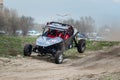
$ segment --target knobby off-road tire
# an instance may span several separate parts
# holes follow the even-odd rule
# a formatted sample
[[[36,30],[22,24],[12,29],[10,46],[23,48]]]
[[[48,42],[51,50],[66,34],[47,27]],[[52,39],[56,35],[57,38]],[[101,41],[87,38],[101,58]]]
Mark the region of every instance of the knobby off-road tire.
[[[57,64],[61,64],[63,61],[63,52],[62,51],[58,51],[55,56],[55,63]]]
[[[31,56],[32,50],[32,45],[30,44],[26,44],[24,47],[24,56]]]
[[[79,53],[83,53],[85,51],[86,47],[86,41],[82,39],[83,40],[79,40],[77,45],[77,49]]]

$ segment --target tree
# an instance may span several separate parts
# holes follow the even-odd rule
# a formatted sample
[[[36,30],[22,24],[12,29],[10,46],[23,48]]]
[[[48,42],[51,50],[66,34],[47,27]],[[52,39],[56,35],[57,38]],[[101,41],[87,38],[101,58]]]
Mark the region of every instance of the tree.
[[[95,23],[94,19],[90,16],[88,17],[81,17],[80,20],[76,20],[72,19],[64,20],[63,22],[74,26],[76,29],[77,27],[77,29],[80,33],[85,34],[94,32],[95,28]]]
[[[20,19],[20,23],[21,27],[20,27],[23,32],[24,37],[27,33],[28,31],[29,30],[33,27],[34,23],[33,24],[34,19],[32,17],[28,17],[22,16]]]
[[[4,20],[3,13],[4,12],[0,11],[0,30],[2,30],[4,25]]]
[[[15,35],[15,33],[17,29],[18,23],[17,25],[18,21],[18,17],[19,18],[17,13],[16,10],[11,9],[10,11],[8,8],[4,8],[3,11],[3,16],[2,14],[3,18],[3,21],[4,19],[3,24],[3,30],[7,32],[7,34],[12,35],[16,36]]]
[[[3,27],[4,31],[6,31],[8,35],[10,30],[9,24],[10,25],[9,19],[10,21],[10,10],[8,8],[4,8],[3,11],[4,23],[4,27],[3,25],[4,29]]]
[[[12,35],[15,36],[16,34],[16,30],[23,30],[23,35],[26,35],[27,31],[34,25],[34,19],[31,17],[22,16],[18,16],[18,12],[17,14],[16,10],[5,8],[3,8],[1,12],[0,10],[0,30],[5,30],[3,31],[7,32],[8,35]]]
[[[18,26],[19,20],[19,18],[16,11],[15,10],[11,10],[10,16],[9,19],[10,17],[9,21],[10,33],[11,35],[15,36],[16,34],[16,29],[17,31],[19,24]]]
[[[94,32],[95,28],[95,22],[92,17],[88,16],[90,17],[84,17],[86,18],[81,17],[80,20],[80,26],[78,28],[81,28],[79,29],[80,31],[80,32],[85,34],[88,33]]]

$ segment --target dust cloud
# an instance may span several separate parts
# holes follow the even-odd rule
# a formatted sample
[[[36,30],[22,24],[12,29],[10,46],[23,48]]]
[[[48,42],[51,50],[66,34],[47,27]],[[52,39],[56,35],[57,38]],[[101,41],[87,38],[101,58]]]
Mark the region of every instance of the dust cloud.
[[[111,28],[111,29],[107,34],[103,35],[106,41],[120,41],[120,28],[119,27],[115,28],[117,27],[115,27]]]

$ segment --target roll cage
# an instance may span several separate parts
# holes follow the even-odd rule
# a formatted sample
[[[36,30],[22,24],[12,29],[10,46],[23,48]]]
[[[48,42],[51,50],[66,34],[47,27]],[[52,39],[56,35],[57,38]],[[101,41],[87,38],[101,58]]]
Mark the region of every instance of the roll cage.
[[[67,39],[71,36],[73,35],[74,31],[72,26],[67,24],[60,23],[56,22],[49,22],[51,23],[47,23],[45,27],[42,29],[44,29],[43,32],[43,36],[51,37],[52,38],[57,37],[61,37],[61,38],[66,40]],[[46,29],[47,29],[47,30],[46,31]]]

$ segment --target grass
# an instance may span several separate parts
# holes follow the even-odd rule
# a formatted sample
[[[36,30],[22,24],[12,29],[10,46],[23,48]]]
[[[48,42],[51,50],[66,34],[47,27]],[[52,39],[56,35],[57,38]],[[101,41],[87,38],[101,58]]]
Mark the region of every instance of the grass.
[[[19,37],[5,36],[0,36],[0,56],[6,57],[7,56],[12,56],[23,55],[23,49],[24,45],[29,43],[34,44],[35,44],[36,38],[38,37]],[[88,51],[95,50],[100,50],[106,48],[108,48],[112,46],[117,45],[120,43],[118,42],[111,42],[103,41],[99,42],[95,41],[87,41],[87,45],[86,48]],[[65,55],[70,56],[74,56],[78,54],[76,53],[78,53],[76,48],[72,48],[74,49],[71,49],[65,52]]]
[[[116,42],[106,41],[86,41],[86,51],[94,51],[101,50],[112,47],[112,46],[119,45],[120,43],[120,42]],[[72,48],[74,49],[71,49],[65,52],[65,55],[73,58],[75,57],[76,59],[78,52],[76,48]]]
[[[120,42],[110,41],[87,41],[87,45],[86,46],[87,50],[101,50],[105,48],[108,48],[113,46],[118,45],[120,44]]]
[[[31,43],[35,41],[36,38],[26,37],[18,37],[4,36],[0,36],[0,56],[4,57],[13,56],[22,55],[23,53],[23,45],[27,43]]]

